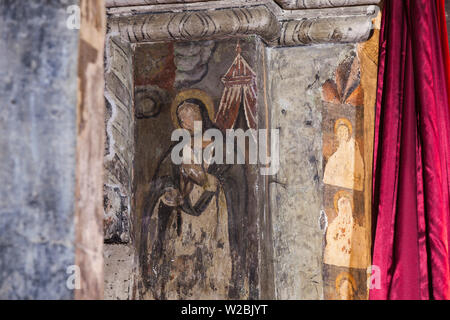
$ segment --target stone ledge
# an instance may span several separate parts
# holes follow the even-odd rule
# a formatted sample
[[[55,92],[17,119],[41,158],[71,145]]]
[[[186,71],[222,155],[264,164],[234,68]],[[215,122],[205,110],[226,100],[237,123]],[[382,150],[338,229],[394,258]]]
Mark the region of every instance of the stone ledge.
[[[380,3],[380,0],[273,0],[276,2],[284,9],[287,10],[312,9],[321,8],[349,7],[350,6],[375,5]]]
[[[254,35],[261,37],[266,44],[273,46],[292,46],[329,43],[338,43],[361,42],[368,40],[371,34],[372,27],[372,20],[378,12],[378,7],[373,5],[367,6],[357,6],[322,9],[295,10],[291,11],[281,9],[274,1],[240,0],[225,1],[214,0],[205,2],[185,3],[190,1],[183,0],[181,4],[174,0],[122,0],[110,0],[109,4],[118,2],[139,5],[135,7],[110,8],[109,15],[109,32],[120,34],[123,40],[131,43],[179,41],[192,41],[216,39]],[[344,4],[372,3],[376,0],[342,0],[337,2]],[[309,2],[324,5],[330,1],[324,0]],[[148,3],[159,3],[165,4],[138,6],[143,2]],[[173,1],[175,4],[166,4]]]
[[[283,22],[281,35],[278,41],[275,45],[282,46],[290,46],[327,43],[346,43],[366,41],[370,36],[372,28],[372,20],[366,17],[340,17],[336,18],[328,18],[306,19],[298,21],[291,21]]]
[[[269,0],[265,3],[272,2],[277,3],[282,8],[286,10],[312,9],[321,8],[348,7],[349,6],[361,6],[366,5],[379,4],[381,0]],[[179,4],[184,4],[208,2],[220,2],[220,0],[106,0],[106,8],[118,7],[135,6],[156,5]],[[251,2],[262,2],[264,1],[250,0],[229,0],[228,2],[236,5],[245,5]]]
[[[105,1],[107,9],[109,7],[137,6],[140,5],[153,5],[166,4],[187,3],[204,2],[217,1],[215,0],[107,0]]]
[[[240,8],[206,11],[189,11],[178,13],[163,13],[139,15],[128,17],[112,18],[111,23],[114,29],[118,31],[124,39],[133,43],[146,42],[185,41],[215,39],[223,37],[253,35],[257,35],[269,42],[274,41],[279,37],[280,31],[280,26],[276,17],[264,6],[257,6],[249,8]]]

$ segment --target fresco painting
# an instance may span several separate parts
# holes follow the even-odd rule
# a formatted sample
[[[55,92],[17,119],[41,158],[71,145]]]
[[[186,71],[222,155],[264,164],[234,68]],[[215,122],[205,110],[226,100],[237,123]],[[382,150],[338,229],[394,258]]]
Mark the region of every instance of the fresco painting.
[[[324,257],[324,295],[326,299],[343,299],[348,300],[365,299],[367,295],[366,276],[366,270],[369,265],[369,247],[365,214],[364,190],[365,186],[364,145],[364,92],[360,83],[360,63],[356,52],[352,51],[341,59],[332,79],[325,81],[322,86],[323,110],[323,140],[324,174],[323,178],[324,188],[324,204],[328,222],[325,234]]]
[[[256,240],[256,203],[257,176],[256,165],[235,165],[211,163],[205,161],[177,165],[170,159],[175,143],[170,138],[172,131],[179,128],[186,129],[194,136],[194,121],[200,121],[204,132],[209,129],[257,129],[257,83],[255,39],[250,39],[168,44],[143,45],[136,50],[135,58],[138,66],[135,71],[137,99],[136,104],[137,125],[136,139],[137,152],[141,154],[136,165],[136,208],[143,208],[137,214],[135,225],[139,226],[139,258],[141,282],[141,296],[148,299],[245,299],[257,296],[258,244]],[[191,150],[193,159],[201,160],[206,149],[213,158],[214,150],[210,141],[204,141],[200,154]],[[246,154],[247,150],[240,150],[236,144],[230,152]]]

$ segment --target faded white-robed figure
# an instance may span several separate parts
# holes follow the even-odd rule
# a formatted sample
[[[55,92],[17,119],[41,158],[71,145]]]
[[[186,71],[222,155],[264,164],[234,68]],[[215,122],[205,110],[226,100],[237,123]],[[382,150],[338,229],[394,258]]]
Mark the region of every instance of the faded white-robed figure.
[[[352,127],[350,121],[347,119],[338,119],[335,125],[335,134],[339,144],[337,151],[330,157],[325,167],[324,178],[324,183],[330,185],[361,191],[363,190],[364,184],[364,164],[358,144],[352,136]]]
[[[357,224],[354,220],[353,215],[353,207],[351,197],[347,192],[340,191],[335,196],[335,209],[337,213],[337,217],[332,221],[328,227],[326,235],[326,243],[324,259],[324,263],[342,267],[363,268],[367,268],[367,255],[365,229]]]

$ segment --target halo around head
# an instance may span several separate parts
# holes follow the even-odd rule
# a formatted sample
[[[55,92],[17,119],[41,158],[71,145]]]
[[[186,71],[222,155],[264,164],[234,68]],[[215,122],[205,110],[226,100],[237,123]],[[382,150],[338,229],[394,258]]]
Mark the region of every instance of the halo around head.
[[[350,282],[352,286],[355,291],[357,290],[356,282],[353,276],[353,275],[348,272],[342,272],[337,276],[335,284],[336,289],[337,293],[339,291],[342,280],[346,279]]]
[[[201,90],[197,89],[187,89],[189,90],[184,90],[178,93],[174,99],[171,105],[171,115],[173,123],[175,128],[180,128],[180,126],[177,114],[177,109],[180,104],[184,101],[191,99],[196,99],[202,102],[205,106],[207,110],[209,118],[214,121],[215,116],[214,103],[211,97],[205,92]]]
[[[351,137],[353,132],[353,128],[351,123],[348,119],[344,118],[340,118],[335,122],[334,131],[335,135],[337,135],[337,131],[340,126],[342,126],[342,125],[347,127],[349,131],[349,137]]]
[[[337,213],[339,212],[338,203],[339,199],[343,198],[344,197],[348,199],[350,201],[352,209],[352,212],[354,212],[354,206],[353,197],[347,191],[341,190],[342,191],[338,191],[334,196],[334,204],[335,212]]]

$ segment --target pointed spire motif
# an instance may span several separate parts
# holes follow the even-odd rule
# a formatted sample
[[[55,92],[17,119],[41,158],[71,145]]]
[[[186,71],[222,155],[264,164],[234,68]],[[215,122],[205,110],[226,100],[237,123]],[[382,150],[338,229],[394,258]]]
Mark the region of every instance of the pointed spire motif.
[[[240,44],[240,43],[239,39],[237,42],[236,51],[238,55],[240,55],[242,51]]]
[[[257,115],[256,94],[256,74],[241,54],[242,50],[238,40],[236,48],[237,55],[232,65],[221,79],[225,87],[216,118],[216,125],[223,130],[234,128],[239,112],[241,105],[244,109],[244,111],[248,128],[253,129],[257,129],[256,120]]]

